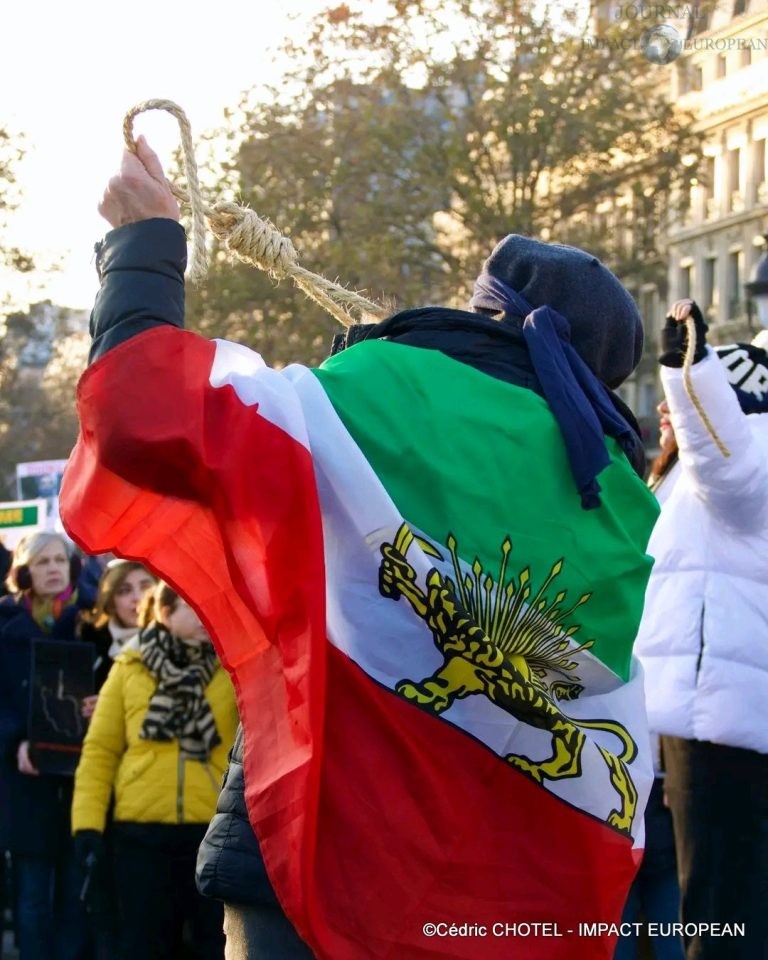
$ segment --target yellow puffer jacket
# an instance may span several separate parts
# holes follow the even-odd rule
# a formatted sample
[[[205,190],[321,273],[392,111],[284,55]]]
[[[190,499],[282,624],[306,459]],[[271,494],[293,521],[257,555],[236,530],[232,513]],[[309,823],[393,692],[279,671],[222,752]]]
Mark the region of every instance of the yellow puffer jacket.
[[[113,789],[115,798],[114,820],[144,823],[207,823],[213,815],[230,748],[234,740],[238,720],[233,689],[225,670],[219,666],[205,690],[221,741],[206,762],[181,758],[178,740],[163,742],[140,739],[139,735],[150,699],[156,688],[156,681],[143,664],[138,648],[132,645],[118,656],[100,693],[83,746],[82,756],[76,772],[71,829],[103,831]]]

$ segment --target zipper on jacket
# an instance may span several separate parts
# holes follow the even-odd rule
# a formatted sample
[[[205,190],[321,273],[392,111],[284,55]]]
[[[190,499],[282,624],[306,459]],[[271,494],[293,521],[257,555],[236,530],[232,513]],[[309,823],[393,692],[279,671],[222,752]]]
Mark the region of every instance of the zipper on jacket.
[[[705,604],[702,602],[699,632],[699,648],[696,666],[695,679],[697,685],[699,678],[704,649],[704,626]]]
[[[179,750],[178,759],[177,797],[177,822],[181,823],[184,821],[183,808],[184,781],[185,777],[185,762],[180,748]]]

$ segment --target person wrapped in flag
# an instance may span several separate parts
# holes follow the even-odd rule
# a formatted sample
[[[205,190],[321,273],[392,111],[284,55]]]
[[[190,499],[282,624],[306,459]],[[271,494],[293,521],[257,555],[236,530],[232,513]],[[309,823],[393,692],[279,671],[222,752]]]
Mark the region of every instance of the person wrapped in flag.
[[[641,673],[631,653],[651,564],[645,548],[658,509],[642,480],[642,446],[631,415],[612,392],[639,361],[643,327],[631,296],[597,259],[577,249],[510,235],[497,246],[477,280],[470,312],[431,307],[401,312],[377,324],[351,327],[341,350],[314,370],[297,364],[277,371],[243,345],[204,339],[183,328],[185,243],[176,205],[156,156],[142,139],[107,189],[100,210],[113,228],[98,250],[101,287],[92,316],[92,362],[77,388],[81,431],[61,492],[63,520],[73,538],[90,552],[111,551],[144,562],[195,604],[235,685],[244,736],[245,801],[268,891],[288,939],[260,956],[359,960],[363,958],[607,958],[612,954],[624,900],[641,855],[643,809],[652,777]]]

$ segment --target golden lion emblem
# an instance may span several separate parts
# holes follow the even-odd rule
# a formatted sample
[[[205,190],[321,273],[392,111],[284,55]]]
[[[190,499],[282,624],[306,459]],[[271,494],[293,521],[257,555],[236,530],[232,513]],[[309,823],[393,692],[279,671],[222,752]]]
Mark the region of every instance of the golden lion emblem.
[[[544,584],[533,597],[528,567],[516,579],[507,576],[507,566],[512,547],[509,537],[503,542],[501,567],[496,583],[475,560],[471,575],[462,573],[453,536],[447,539],[455,573],[456,583],[433,567],[426,577],[426,593],[416,582],[416,573],[406,556],[415,540],[426,554],[443,560],[434,545],[416,536],[405,522],[399,529],[393,543],[382,543],[378,585],[382,595],[397,601],[402,595],[429,628],[445,662],[433,675],[418,682],[405,679],[396,684],[396,693],[434,714],[442,714],[457,700],[480,693],[521,722],[550,732],[553,755],[540,763],[512,753],[505,760],[537,783],[581,776],[581,757],[586,741],[584,729],[600,730],[617,737],[621,750],[616,754],[597,744],[621,803],[607,817],[606,824],[629,836],[637,807],[637,791],[627,767],[637,755],[637,746],[624,726],[610,720],[574,721],[563,713],[552,699],[575,700],[583,690],[574,671],[578,664],[569,658],[592,645],[592,640],[572,649],[570,640],[580,626],[566,624],[577,608],[590,600],[587,593],[568,609],[560,608],[567,592],[561,590],[550,603],[545,594],[562,569],[563,561],[555,562]],[[551,672],[573,679],[546,681]]]

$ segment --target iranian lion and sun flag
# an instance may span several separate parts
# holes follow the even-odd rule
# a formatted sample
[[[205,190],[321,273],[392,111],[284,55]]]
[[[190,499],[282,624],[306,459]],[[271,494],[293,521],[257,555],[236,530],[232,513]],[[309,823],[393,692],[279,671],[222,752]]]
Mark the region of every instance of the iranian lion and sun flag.
[[[644,551],[657,508],[612,440],[599,510],[582,510],[557,423],[543,399],[436,352],[374,339],[349,348],[315,369],[294,365],[276,372],[246,347],[158,326],[114,348],[86,371],[77,390],[82,431],[65,475],[61,510],[69,533],[89,553],[110,551],[145,562],[195,604],[236,687],[245,736],[246,804],[273,884],[286,914],[322,960],[463,958],[610,958],[615,941],[577,938],[579,922],[617,922],[643,847],[642,812],[652,776],[644,714],[642,679],[631,653],[651,563]],[[517,940],[489,935],[492,923],[554,923],[561,936]],[[428,923],[487,925],[487,937],[426,937]]]

